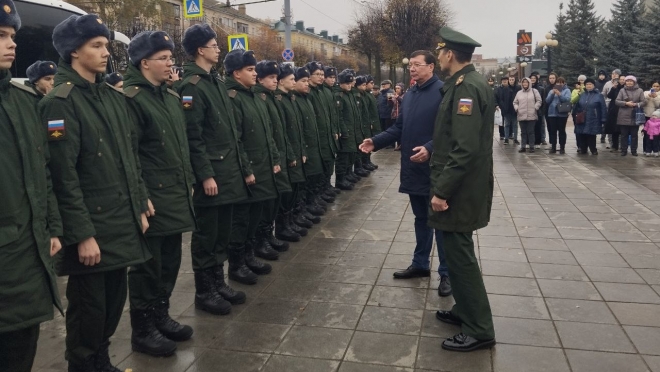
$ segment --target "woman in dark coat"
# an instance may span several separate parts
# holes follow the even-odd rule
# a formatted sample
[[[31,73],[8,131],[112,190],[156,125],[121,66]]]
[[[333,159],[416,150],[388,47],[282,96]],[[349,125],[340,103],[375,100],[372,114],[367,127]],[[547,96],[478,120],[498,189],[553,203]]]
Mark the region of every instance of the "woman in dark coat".
[[[610,99],[604,133],[612,136],[611,152],[617,152],[619,148],[620,130],[617,124],[617,119],[619,108],[615,102],[620,91],[624,86],[625,80],[625,76],[620,76],[619,81],[614,84],[607,94],[607,98]]]
[[[597,155],[596,142],[596,135],[602,134],[602,125],[606,119],[606,107],[604,99],[602,95],[595,87],[595,82],[592,78],[585,79],[585,92],[579,96],[579,99],[574,109],[575,117],[580,113],[585,113],[585,119],[583,124],[575,124],[575,133],[579,139],[581,154],[587,154],[587,147],[593,155]]]

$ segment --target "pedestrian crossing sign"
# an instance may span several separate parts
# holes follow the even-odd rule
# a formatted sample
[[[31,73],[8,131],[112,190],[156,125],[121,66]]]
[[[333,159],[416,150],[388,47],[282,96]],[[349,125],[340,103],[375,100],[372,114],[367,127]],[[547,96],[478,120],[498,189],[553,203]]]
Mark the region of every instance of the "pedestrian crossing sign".
[[[229,51],[235,50],[237,49],[248,50],[248,35],[246,34],[236,34],[232,35],[228,35],[228,47]]]
[[[183,0],[184,18],[194,18],[203,17],[203,0]]]

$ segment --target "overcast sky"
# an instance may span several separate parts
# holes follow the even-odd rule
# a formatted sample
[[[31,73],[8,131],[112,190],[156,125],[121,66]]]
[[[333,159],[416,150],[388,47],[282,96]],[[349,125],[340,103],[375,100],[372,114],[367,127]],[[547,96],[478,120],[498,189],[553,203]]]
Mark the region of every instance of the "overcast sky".
[[[516,33],[521,29],[533,32],[533,44],[544,38],[545,33],[553,29],[561,0],[445,0],[451,7],[455,14],[453,22],[455,28],[469,35],[482,44],[482,48],[476,50],[488,58],[512,56],[516,54]],[[338,34],[346,40],[346,31],[355,20],[354,13],[362,7],[361,0],[291,0],[294,21],[301,20],[305,21],[305,27],[315,27],[315,33],[328,29],[330,34]],[[272,2],[247,5],[247,13],[253,17],[277,19],[282,16],[284,0],[276,0]],[[597,12],[602,17],[609,18],[610,10],[613,0],[594,0]],[[246,3],[255,0],[231,0],[232,4]]]

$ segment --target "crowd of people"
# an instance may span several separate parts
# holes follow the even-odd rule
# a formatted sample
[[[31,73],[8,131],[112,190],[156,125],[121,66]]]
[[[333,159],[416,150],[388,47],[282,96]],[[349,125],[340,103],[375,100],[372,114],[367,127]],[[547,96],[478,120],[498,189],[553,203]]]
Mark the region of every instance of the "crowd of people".
[[[588,78],[584,75],[580,75],[575,83],[569,85],[565,78],[559,76],[555,73],[550,73],[545,84],[539,82],[540,76],[538,72],[534,72],[518,84],[516,77],[502,77],[500,85],[495,88],[495,82],[491,78],[489,82],[494,91],[497,108],[502,119],[499,129],[500,139],[504,145],[514,144],[520,146],[519,152],[532,152],[547,144],[546,139],[549,134],[549,154],[565,154],[566,138],[566,127],[569,117],[572,118],[578,153],[597,155],[597,135],[601,136],[600,140],[610,152],[620,152],[621,156],[626,156],[629,149],[632,156],[638,156],[639,128],[642,128],[643,140],[642,148],[645,156],[660,156],[660,127],[660,82],[651,82],[648,92],[639,87],[636,77],[631,75],[623,75],[618,68],[611,72],[609,80],[604,70],[599,71],[596,79]],[[518,125],[522,134],[518,142]]]

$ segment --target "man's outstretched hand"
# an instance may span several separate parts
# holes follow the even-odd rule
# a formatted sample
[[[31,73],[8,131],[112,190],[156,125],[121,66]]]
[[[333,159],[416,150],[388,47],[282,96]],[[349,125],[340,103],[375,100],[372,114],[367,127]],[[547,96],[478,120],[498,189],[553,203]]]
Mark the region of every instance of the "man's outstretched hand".
[[[368,154],[372,152],[374,150],[375,146],[372,140],[373,139],[368,138],[363,140],[362,144],[359,145],[359,149],[364,153]]]

